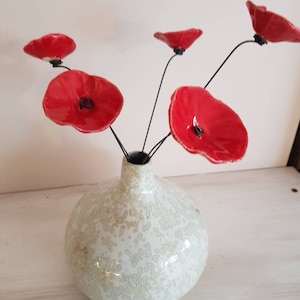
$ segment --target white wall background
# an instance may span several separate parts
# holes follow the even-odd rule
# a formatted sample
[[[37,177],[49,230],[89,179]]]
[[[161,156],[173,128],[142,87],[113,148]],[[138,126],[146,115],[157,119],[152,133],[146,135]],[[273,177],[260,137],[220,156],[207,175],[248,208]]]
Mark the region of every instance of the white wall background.
[[[125,104],[121,114],[113,126],[128,150],[140,150],[162,71],[172,52],[165,44],[153,38],[153,32],[182,30],[193,27],[200,28],[205,32],[184,55],[175,59],[168,70],[147,145],[148,149],[169,131],[167,113],[170,96],[175,89],[182,85],[204,85],[222,61],[236,44],[243,40],[250,39],[254,34],[245,1],[237,0],[222,1],[218,0],[154,0],[150,1],[132,0],[123,1],[119,0],[42,0],[11,1],[0,0],[0,84],[1,90],[0,109],[0,192],[7,192],[55,187],[76,184],[99,182],[119,174],[122,154],[109,131],[93,134],[84,135],[69,127],[62,127],[53,123],[44,116],[41,104],[45,90],[50,80],[63,70],[53,68],[46,63],[24,54],[22,48],[29,41],[51,32],[60,32],[71,36],[77,42],[77,49],[73,54],[64,59],[64,63],[71,68],[105,77],[117,85],[124,95]],[[300,115],[300,44],[285,43],[269,44],[262,47],[255,44],[244,46],[233,56],[208,88],[213,95],[230,105],[242,118],[249,132],[249,147],[244,159],[236,164],[214,165],[202,157],[189,154],[170,137],[154,158],[153,162],[156,174],[163,176],[285,166],[290,151]],[[265,5],[271,10],[284,16],[300,27],[300,0],[262,0],[256,4]]]

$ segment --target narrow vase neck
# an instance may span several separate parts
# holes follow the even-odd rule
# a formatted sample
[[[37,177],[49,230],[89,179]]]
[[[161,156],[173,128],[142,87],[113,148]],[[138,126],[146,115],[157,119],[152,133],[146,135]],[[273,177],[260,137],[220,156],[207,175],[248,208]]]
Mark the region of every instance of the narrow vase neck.
[[[154,177],[152,165],[150,160],[144,164],[134,164],[129,162],[124,158],[123,158],[121,174],[121,183],[123,187],[129,192],[136,193],[147,193],[152,190],[154,183]]]

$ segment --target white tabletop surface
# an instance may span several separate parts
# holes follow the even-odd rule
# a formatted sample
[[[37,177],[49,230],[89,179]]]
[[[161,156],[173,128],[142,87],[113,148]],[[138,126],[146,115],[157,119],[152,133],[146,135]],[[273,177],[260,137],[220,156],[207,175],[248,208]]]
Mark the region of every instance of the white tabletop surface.
[[[194,288],[182,299],[187,300],[209,300],[213,299],[232,300],[248,300],[273,299],[295,300],[300,299],[300,174],[292,167],[209,174],[170,178],[184,188],[195,200],[204,218],[209,234],[209,254],[207,266],[201,278]],[[0,195],[0,300],[88,300],[77,289],[66,267],[63,248],[64,230],[72,209],[83,193],[92,187],[86,185],[55,189]]]

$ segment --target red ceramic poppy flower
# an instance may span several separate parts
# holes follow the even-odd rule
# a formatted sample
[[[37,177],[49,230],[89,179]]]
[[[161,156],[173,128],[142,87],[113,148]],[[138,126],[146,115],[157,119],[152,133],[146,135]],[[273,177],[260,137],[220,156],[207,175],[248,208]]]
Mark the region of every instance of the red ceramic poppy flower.
[[[63,34],[56,33],[52,33],[41,37],[41,38],[33,40],[27,44],[24,48],[24,52],[30,55],[43,60],[47,61],[58,60],[62,59],[71,53],[75,50],[76,46],[75,42],[69,37]]]
[[[250,1],[247,1],[246,4],[250,14],[252,20],[252,24],[254,29],[256,33],[266,40],[272,42],[280,42],[284,41],[289,42],[300,42],[300,29],[294,26],[293,24],[283,17],[272,12],[267,10],[267,8],[263,6],[257,6]]]
[[[169,109],[169,122],[172,135],[187,151],[196,154],[200,154],[204,156],[210,161],[214,163],[218,163],[233,162],[241,159],[244,155],[246,151],[248,142],[248,137],[247,132],[239,116],[229,107],[219,100],[215,99],[208,91],[200,87],[194,87],[189,86],[178,88],[173,94],[171,98],[171,103]]]
[[[117,87],[107,80],[100,77],[89,75],[81,71],[76,70],[73,70],[62,73],[53,79],[48,86],[43,101],[43,106],[46,116],[59,125],[71,125],[76,129],[84,133],[98,132],[104,130],[112,124],[119,114],[123,105],[123,97]]]
[[[202,30],[193,28],[188,30],[173,32],[169,32],[165,33],[157,32],[154,35],[154,37],[164,42],[170,47],[175,50],[176,49],[182,49],[183,51],[190,47],[198,37],[200,37],[202,33]]]

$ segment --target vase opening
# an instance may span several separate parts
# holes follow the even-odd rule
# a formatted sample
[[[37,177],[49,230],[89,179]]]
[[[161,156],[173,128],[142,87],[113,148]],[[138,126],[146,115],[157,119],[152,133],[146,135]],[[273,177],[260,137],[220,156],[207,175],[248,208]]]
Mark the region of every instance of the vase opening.
[[[140,151],[136,151],[128,154],[127,162],[128,161],[130,163],[140,165],[148,163],[150,161],[150,157],[147,153]]]

